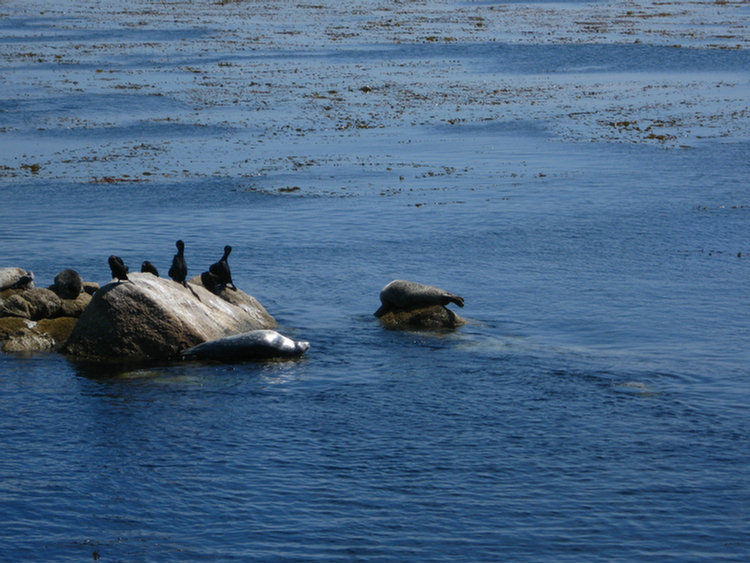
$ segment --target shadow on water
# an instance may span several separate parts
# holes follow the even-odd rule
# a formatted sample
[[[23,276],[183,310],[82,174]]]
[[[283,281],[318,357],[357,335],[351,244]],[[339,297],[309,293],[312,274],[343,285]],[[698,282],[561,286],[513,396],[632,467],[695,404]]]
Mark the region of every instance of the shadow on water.
[[[88,379],[103,382],[113,379],[123,379],[135,377],[156,377],[164,373],[175,364],[164,362],[152,362],[143,361],[139,362],[131,361],[97,361],[69,358],[68,360],[77,375]]]
[[[69,363],[79,377],[102,383],[114,381],[118,382],[155,379],[199,383],[204,380],[224,375],[235,376],[239,375],[252,377],[256,376],[267,377],[293,369],[295,365],[304,364],[305,359],[276,359],[223,362],[205,361],[206,362],[188,361],[94,361],[68,358]]]

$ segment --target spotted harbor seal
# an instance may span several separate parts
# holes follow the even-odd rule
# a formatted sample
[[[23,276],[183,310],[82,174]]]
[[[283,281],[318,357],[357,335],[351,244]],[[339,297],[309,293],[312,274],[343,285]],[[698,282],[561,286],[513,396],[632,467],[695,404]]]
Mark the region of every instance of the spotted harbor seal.
[[[373,314],[377,317],[381,317],[389,312],[409,310],[437,305],[444,306],[452,302],[460,307],[464,307],[464,298],[437,287],[404,280],[394,280],[385,286],[380,293],[381,307]]]
[[[203,343],[189,349],[182,354],[184,359],[192,359],[222,361],[226,362],[257,359],[286,358],[293,358],[301,355],[309,349],[309,342],[303,341],[296,341],[270,329],[262,329],[231,336]]]

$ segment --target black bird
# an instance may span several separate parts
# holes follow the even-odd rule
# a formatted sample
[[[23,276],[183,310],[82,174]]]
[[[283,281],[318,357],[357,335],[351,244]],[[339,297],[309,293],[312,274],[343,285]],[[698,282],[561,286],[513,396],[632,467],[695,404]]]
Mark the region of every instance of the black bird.
[[[237,289],[232,280],[231,271],[227,259],[232,250],[231,246],[228,245],[224,247],[224,253],[220,261],[211,265],[209,269],[210,273],[216,276],[219,285],[230,285],[233,290]]]
[[[122,281],[124,280],[128,280],[127,272],[128,274],[128,268],[120,257],[112,255],[108,258],[108,262],[112,273],[112,277]]]
[[[154,265],[149,261],[144,261],[141,266],[141,272],[144,273],[150,273],[157,277],[159,277],[159,275],[158,271]]]
[[[176,241],[176,246],[178,250],[177,254],[174,256],[172,264],[167,274],[175,281],[187,287],[186,280],[188,270],[184,255],[184,242],[181,240]]]

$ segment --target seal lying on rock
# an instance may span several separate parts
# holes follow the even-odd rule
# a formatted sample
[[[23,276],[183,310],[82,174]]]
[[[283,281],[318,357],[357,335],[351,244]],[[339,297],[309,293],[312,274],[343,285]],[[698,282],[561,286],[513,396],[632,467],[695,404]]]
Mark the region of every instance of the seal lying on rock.
[[[273,330],[267,329],[260,329],[203,343],[189,349],[182,354],[184,359],[190,359],[211,360],[228,362],[255,359],[288,358],[298,357],[309,349],[309,342],[292,340]]]
[[[34,287],[34,276],[33,272],[28,271],[22,268],[12,267],[0,268],[0,291],[10,288],[19,289],[29,289]]]
[[[388,313],[415,309],[438,305],[444,306],[452,302],[460,307],[464,307],[464,298],[437,287],[404,280],[394,280],[385,286],[380,293],[381,307],[373,314],[377,317],[381,317]]]

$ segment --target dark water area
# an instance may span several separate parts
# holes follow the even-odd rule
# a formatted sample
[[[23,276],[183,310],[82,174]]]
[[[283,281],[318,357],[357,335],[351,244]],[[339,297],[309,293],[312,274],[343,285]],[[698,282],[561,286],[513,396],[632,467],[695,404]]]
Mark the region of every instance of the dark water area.
[[[312,343],[300,361],[220,365],[193,363],[134,365],[81,363],[57,354],[0,355],[0,561],[312,561],[745,562],[750,552],[750,379],[749,375],[750,143],[740,134],[659,142],[574,141],[556,134],[557,117],[526,100],[527,118],[488,119],[466,94],[464,114],[448,103],[417,105],[375,127],[280,128],[287,110],[302,122],[313,106],[293,89],[267,108],[197,106],[156,81],[156,92],[89,89],[14,96],[0,101],[5,173],[0,179],[0,265],[33,269],[39,286],[49,285],[57,271],[72,266],[88,280],[108,282],[107,256],[116,252],[134,269],[145,259],[166,272],[178,237],[184,240],[190,275],[204,270],[231,243],[234,282],[262,302],[286,334]],[[723,78],[746,88],[747,50],[684,50],[652,45],[445,45],[394,45],[378,50],[336,47],[293,79],[323,93],[336,79],[319,65],[357,61],[365,50],[373,61],[456,60],[461,72],[513,81],[506,73],[584,73],[581,89],[623,73],[654,74],[661,66],[688,81],[727,71]],[[467,325],[450,334],[385,331],[374,317],[380,288],[396,277],[438,285],[465,297]],[[1,44],[31,36],[27,27],[0,18]],[[304,57],[293,49],[276,53],[277,65],[296,67]],[[52,118],[89,120],[90,126],[53,127]],[[43,162],[39,174],[15,174],[21,162]],[[237,49],[231,64],[256,64],[255,55]],[[170,174],[142,174],[163,157]],[[701,84],[695,111],[710,110]],[[202,126],[180,118],[195,110]],[[376,90],[388,72],[373,71]],[[421,88],[430,88],[425,70],[417,76]],[[562,92],[561,106],[576,98]]]

